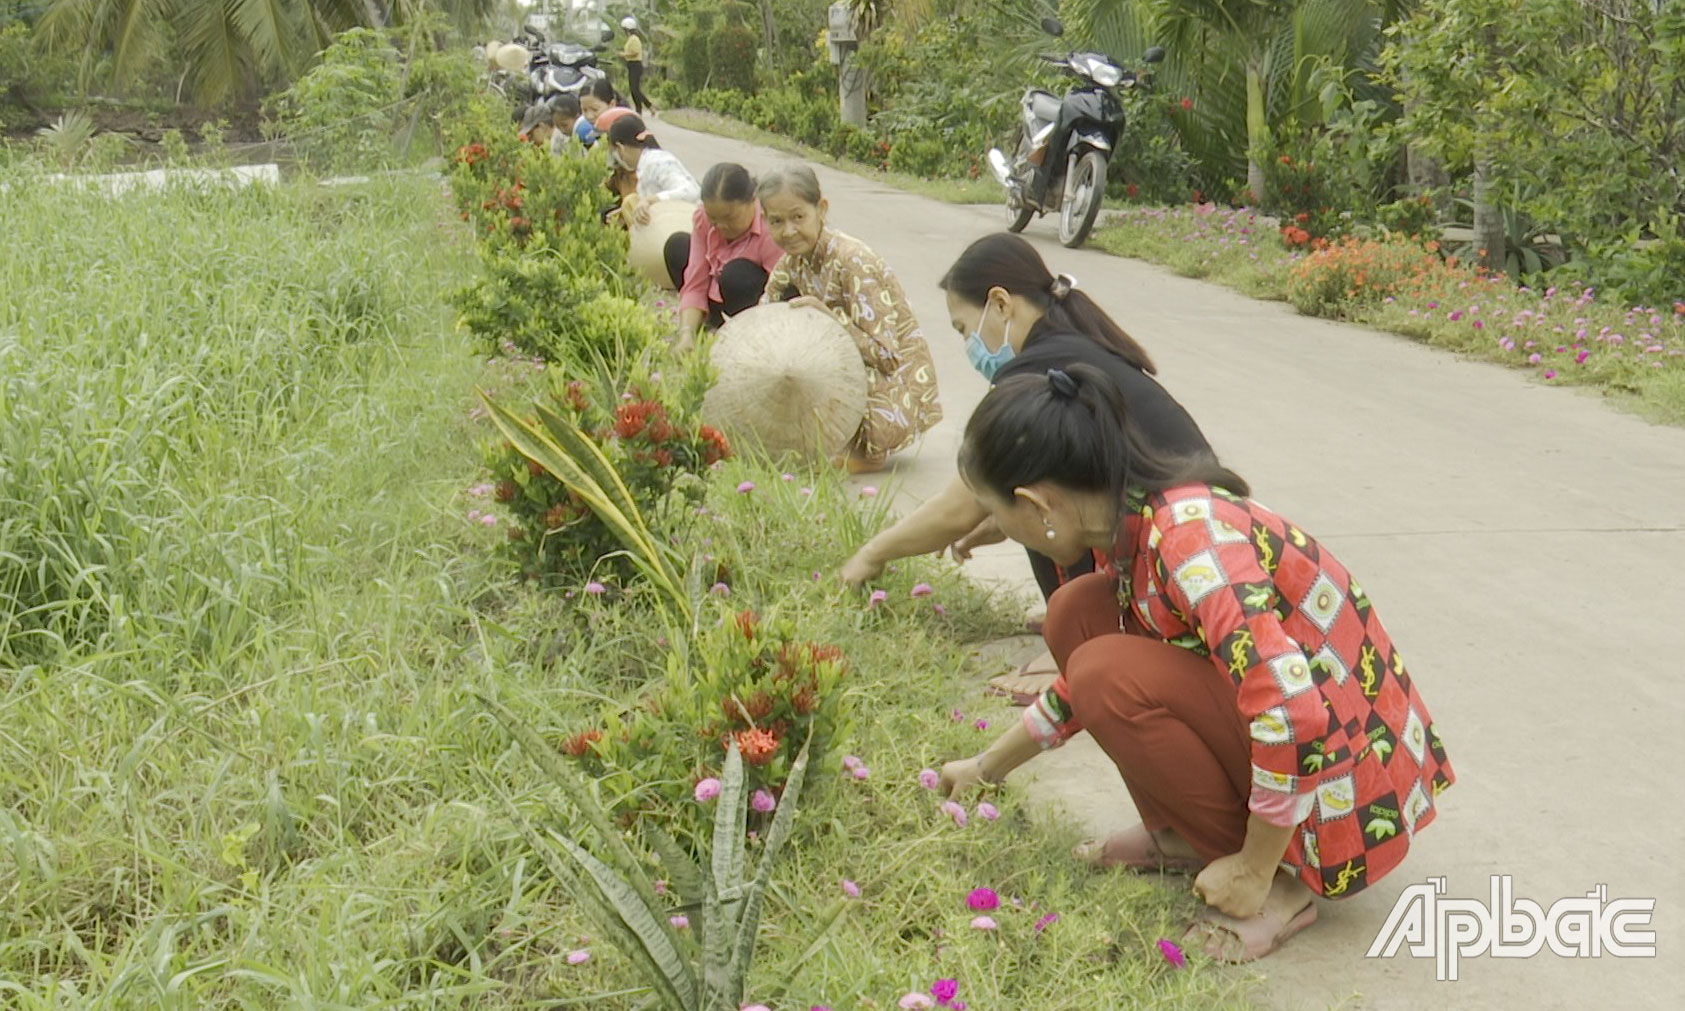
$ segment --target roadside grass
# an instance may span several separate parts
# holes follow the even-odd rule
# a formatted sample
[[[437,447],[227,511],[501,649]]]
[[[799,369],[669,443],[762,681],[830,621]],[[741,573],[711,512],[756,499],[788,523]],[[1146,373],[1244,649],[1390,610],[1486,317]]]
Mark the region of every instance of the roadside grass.
[[[1003,202],[1000,185],[992,178],[964,179],[929,179],[904,173],[885,171],[863,163],[837,157],[787,137],[709,112],[689,109],[675,109],[661,112],[660,119],[679,127],[767,147],[797,156],[809,162],[842,170],[909,192],[944,202],[958,204],[990,204]]]
[[[432,179],[397,176],[328,191],[303,183],[235,192],[176,190],[110,200],[19,176],[0,198],[17,255],[0,262],[0,714],[1,978],[8,1006],[146,1008],[635,1006],[639,983],[608,947],[579,939],[592,928],[529,853],[487,786],[498,783],[535,811],[556,800],[474,696],[504,698],[543,728],[566,729],[636,700],[641,684],[668,661],[639,590],[600,598],[540,592],[518,581],[493,549],[502,531],[468,520],[486,426],[472,420],[476,385],[514,402],[531,396],[539,374],[468,356],[443,298],[474,271],[470,240]],[[744,606],[791,614],[808,637],[844,647],[863,714],[850,745],[873,775],[816,785],[774,889],[754,991],[780,1007],[887,1007],[903,993],[952,976],[973,1006],[1245,1008],[1245,984],[1205,966],[1173,971],[1153,946],[1193,910],[1186,893],[1130,876],[1087,872],[1068,860],[1066,831],[1032,821],[1015,790],[996,797],[1004,816],[958,829],[914,776],[983,743],[973,718],[1012,718],[1002,706],[951,717],[954,700],[976,691],[965,675],[964,644],[1010,630],[1009,612],[950,567],[922,558],[885,575],[883,603],[839,590],[830,576],[839,552],[883,523],[887,499],[862,499],[834,473],[792,472],[738,459],[711,481],[707,513],[680,534],[689,553],[725,559],[737,575],[730,600],[708,597],[707,621]],[[964,894],[984,884],[1006,896],[997,931],[972,930]],[[846,877],[864,893],[816,936]],[[583,946],[595,956],[581,966],[560,957]]]
[[[1535,373],[1543,382],[1593,388],[1617,406],[1659,423],[1685,426],[1685,302],[1656,307],[1638,307],[1602,302],[1594,289],[1563,279],[1541,289],[1515,285],[1503,278],[1482,278],[1468,269],[1449,269],[1412,276],[1367,276],[1369,286],[1399,281],[1409,292],[1387,297],[1359,292],[1315,313],[1404,335],[1432,346]],[[1290,301],[1295,271],[1306,255],[1289,249],[1271,223],[1247,210],[1213,209],[1206,207],[1137,207],[1114,213],[1095,233],[1092,244],[1111,253],[1162,265],[1181,275],[1213,281],[1260,299]]]

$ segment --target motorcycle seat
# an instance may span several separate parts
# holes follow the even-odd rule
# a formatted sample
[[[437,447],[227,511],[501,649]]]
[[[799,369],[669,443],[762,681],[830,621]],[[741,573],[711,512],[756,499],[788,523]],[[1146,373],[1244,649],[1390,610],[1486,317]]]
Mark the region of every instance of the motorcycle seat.
[[[1061,100],[1056,96],[1044,90],[1032,90],[1026,97],[1026,101],[1033,116],[1039,120],[1046,122],[1052,122],[1057,118],[1061,105]]]

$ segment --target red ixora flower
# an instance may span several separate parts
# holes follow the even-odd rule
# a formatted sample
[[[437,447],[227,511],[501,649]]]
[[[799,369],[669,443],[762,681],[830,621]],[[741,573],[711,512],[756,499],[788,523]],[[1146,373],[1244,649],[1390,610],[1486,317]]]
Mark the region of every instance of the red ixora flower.
[[[1180,102],[1180,106],[1183,111],[1190,111],[1193,107],[1192,99],[1188,97],[1183,97]]]
[[[602,738],[602,732],[597,729],[593,729],[570,737],[563,745],[563,752],[571,757],[582,757],[590,748],[591,744]]]
[[[746,762],[752,766],[760,766],[769,763],[776,754],[780,744],[778,736],[770,731],[754,728],[738,732],[735,737],[739,750]]]
[[[698,436],[703,443],[703,457],[706,464],[711,465],[732,456],[732,452],[729,443],[721,432],[711,426],[703,425],[698,429]]]
[[[671,437],[672,429],[664,406],[657,402],[645,400],[621,404],[615,411],[614,433],[619,439],[630,439],[646,433],[652,442],[661,442]]]

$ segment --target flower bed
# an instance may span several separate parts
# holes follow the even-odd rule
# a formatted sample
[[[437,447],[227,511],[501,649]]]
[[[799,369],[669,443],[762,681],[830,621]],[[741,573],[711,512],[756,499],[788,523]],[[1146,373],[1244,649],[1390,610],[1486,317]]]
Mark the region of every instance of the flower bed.
[[[1342,239],[1332,244],[1314,239],[1293,221],[1280,226],[1247,210],[1204,207],[1134,208],[1121,212],[1095,235],[1095,243],[1109,251],[1162,264],[1186,276],[1209,278],[1258,297],[1289,300],[1304,313],[1367,324],[1534,372],[1544,381],[1588,385],[1634,397],[1643,411],[1675,423],[1685,423],[1685,300],[1658,307],[1607,304],[1593,288],[1568,282],[1538,288],[1522,287],[1443,257],[1435,244],[1396,237]]]

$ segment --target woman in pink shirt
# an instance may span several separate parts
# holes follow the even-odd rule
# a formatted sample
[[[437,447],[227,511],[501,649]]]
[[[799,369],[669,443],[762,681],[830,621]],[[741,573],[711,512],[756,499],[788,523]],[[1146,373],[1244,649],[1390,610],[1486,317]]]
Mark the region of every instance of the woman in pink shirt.
[[[702,204],[695,213],[691,234],[673,234],[665,248],[666,265],[680,296],[679,350],[689,350],[700,326],[719,327],[724,319],[760,302],[769,274],[784,254],[767,231],[756,193],[756,180],[742,165],[720,162],[706,173],[700,185]]]

